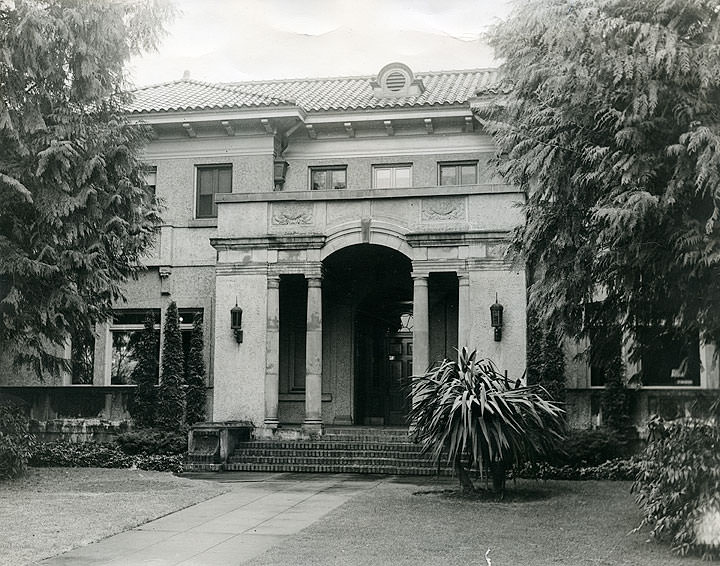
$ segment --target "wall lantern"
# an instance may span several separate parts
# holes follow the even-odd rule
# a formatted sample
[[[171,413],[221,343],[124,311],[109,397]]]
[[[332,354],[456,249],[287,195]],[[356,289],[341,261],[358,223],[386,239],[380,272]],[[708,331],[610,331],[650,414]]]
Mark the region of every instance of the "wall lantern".
[[[497,298],[497,292],[496,295],[496,299],[495,303],[490,306],[491,320],[491,325],[494,330],[494,340],[500,342],[502,336],[503,314],[503,305],[499,304]]]
[[[286,175],[287,171],[289,165],[287,161],[281,160],[274,160],[274,187],[276,191],[282,190],[286,179]]]
[[[236,305],[231,310],[231,327],[234,333],[235,338],[237,343],[243,343],[242,317],[243,313],[242,309],[238,306],[236,301]]]

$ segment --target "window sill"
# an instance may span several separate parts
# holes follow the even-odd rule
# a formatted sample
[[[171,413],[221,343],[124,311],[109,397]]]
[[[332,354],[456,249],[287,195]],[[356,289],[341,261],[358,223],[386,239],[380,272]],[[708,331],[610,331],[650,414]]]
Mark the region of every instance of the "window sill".
[[[217,227],[218,222],[216,217],[212,218],[198,218],[189,220],[188,225],[189,228],[214,227]]]
[[[282,402],[305,402],[305,393],[285,393],[283,394],[279,394],[278,399]],[[322,402],[332,402],[332,394],[328,393],[323,393],[321,397]]]

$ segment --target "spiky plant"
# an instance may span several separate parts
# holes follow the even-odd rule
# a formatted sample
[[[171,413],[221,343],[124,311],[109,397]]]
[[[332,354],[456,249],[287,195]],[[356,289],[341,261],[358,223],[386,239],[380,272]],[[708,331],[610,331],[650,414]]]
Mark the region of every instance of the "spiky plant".
[[[519,380],[515,384],[499,372],[490,359],[477,359],[477,352],[463,348],[457,362],[446,359],[435,365],[427,374],[411,377],[411,390],[412,408],[410,414],[417,441],[421,443],[425,452],[430,452],[438,463],[446,452],[447,462],[453,464],[464,493],[474,489],[468,470],[474,466],[489,470],[493,480],[493,490],[502,493],[507,469],[516,463],[534,459],[547,453],[563,438],[564,428],[563,411],[557,403],[547,399],[546,392],[538,385],[523,386]]]

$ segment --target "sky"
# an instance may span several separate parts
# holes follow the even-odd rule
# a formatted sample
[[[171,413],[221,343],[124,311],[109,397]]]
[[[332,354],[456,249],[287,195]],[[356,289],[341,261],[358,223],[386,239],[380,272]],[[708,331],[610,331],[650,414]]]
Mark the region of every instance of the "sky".
[[[422,71],[482,68],[494,65],[492,49],[483,43],[481,36],[486,28],[508,14],[510,0],[174,0],[178,12],[157,52],[134,58],[129,65],[130,76],[136,87],[179,79],[187,69],[193,79],[215,82],[286,78],[374,75],[386,64],[395,61],[404,62],[415,72]]]

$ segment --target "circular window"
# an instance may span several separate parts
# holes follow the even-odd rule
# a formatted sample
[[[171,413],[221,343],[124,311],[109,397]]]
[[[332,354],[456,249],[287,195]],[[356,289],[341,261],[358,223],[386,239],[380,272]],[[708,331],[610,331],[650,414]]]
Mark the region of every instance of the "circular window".
[[[398,71],[394,71],[389,74],[385,80],[386,86],[389,90],[395,92],[399,91],[405,87],[407,83],[407,79],[405,75]]]

